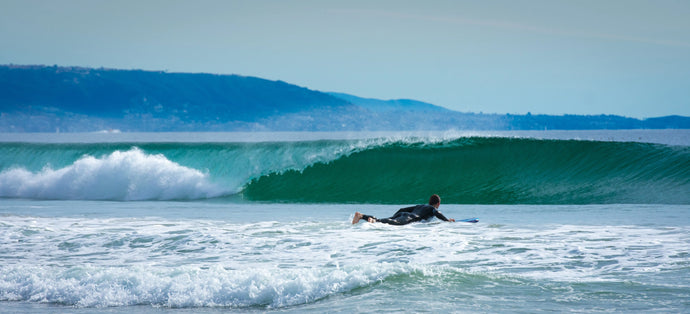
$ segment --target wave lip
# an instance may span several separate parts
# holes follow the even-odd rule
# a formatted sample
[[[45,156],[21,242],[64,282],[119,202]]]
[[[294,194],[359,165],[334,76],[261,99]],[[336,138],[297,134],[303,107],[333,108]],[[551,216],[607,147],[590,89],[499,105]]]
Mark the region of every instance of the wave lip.
[[[98,158],[88,155],[63,168],[55,170],[48,167],[35,173],[22,168],[13,168],[0,173],[0,197],[40,199],[120,200],[118,201],[147,200],[197,199],[221,196],[227,192],[211,182],[208,175],[198,170],[182,166],[169,160],[163,155],[149,155],[137,148],[133,148],[127,151],[115,151],[108,155]]]

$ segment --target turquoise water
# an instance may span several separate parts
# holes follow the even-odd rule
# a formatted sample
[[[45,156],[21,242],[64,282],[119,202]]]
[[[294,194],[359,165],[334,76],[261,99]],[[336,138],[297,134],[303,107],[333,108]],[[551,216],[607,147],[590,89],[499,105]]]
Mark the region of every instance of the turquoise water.
[[[112,134],[102,134],[103,141],[84,136],[92,141],[44,142],[24,142],[16,140],[0,144],[0,197],[40,199],[78,199],[127,201],[140,200],[194,200],[216,198],[239,198],[251,201],[295,203],[367,203],[390,204],[423,202],[433,193],[444,195],[445,203],[466,204],[600,204],[605,203],[690,204],[690,188],[690,146],[641,141],[638,133],[636,141],[624,140],[632,134],[608,131],[612,135],[624,135],[621,140],[584,140],[575,138],[544,138],[474,134],[466,135],[447,134],[349,138],[312,140],[274,140],[268,133],[265,139],[254,141],[235,141],[226,138],[234,135],[216,134],[213,141],[205,140],[194,142],[192,137],[185,141],[145,134],[112,142]],[[653,131],[648,132],[667,141],[687,140],[690,135],[686,130],[670,130],[666,137]]]
[[[241,134],[162,134],[2,135],[0,149],[0,311],[27,313],[63,311],[77,312],[344,312],[417,311],[440,312],[639,312],[644,311],[687,312],[690,308],[690,225],[688,131],[679,130],[503,134],[267,134],[249,138]],[[480,217],[478,224],[430,222],[401,226],[350,222],[356,210],[384,218],[406,205],[425,201],[431,189],[442,195],[441,211],[450,218]],[[376,189],[380,179],[366,176],[382,177],[390,183],[373,193],[356,189],[358,183]],[[421,192],[403,189],[407,180]],[[447,172],[433,169],[439,163]]]

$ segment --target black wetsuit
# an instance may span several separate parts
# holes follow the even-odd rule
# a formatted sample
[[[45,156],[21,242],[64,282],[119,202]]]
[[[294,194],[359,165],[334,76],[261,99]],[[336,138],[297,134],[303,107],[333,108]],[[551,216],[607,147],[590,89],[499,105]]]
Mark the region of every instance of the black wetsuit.
[[[392,217],[380,219],[367,215],[363,215],[362,219],[368,220],[369,218],[373,218],[377,222],[395,225],[403,225],[429,219],[435,216],[436,217],[444,221],[450,221],[445,216],[434,207],[430,205],[418,205],[410,207],[399,209]]]

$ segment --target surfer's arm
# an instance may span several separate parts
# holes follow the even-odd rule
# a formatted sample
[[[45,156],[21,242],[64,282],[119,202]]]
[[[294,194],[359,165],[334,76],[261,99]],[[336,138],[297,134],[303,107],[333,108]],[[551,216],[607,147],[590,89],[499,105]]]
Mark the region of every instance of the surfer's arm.
[[[450,219],[444,216],[441,212],[437,211],[435,211],[434,214],[437,218],[444,221],[455,222],[455,219],[450,218]]]

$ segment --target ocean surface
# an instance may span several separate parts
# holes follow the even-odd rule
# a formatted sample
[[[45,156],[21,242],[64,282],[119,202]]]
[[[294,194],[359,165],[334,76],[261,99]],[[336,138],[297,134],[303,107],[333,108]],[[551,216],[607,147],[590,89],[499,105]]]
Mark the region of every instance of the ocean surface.
[[[600,130],[586,131],[343,133],[146,133],[0,134],[0,313],[88,313],[343,312],[603,312],[690,312],[690,130]],[[479,223],[449,223],[436,220],[402,226],[351,222],[355,210],[380,217],[390,216],[400,207],[423,203],[435,192],[442,197],[441,212],[453,219],[479,217]]]

